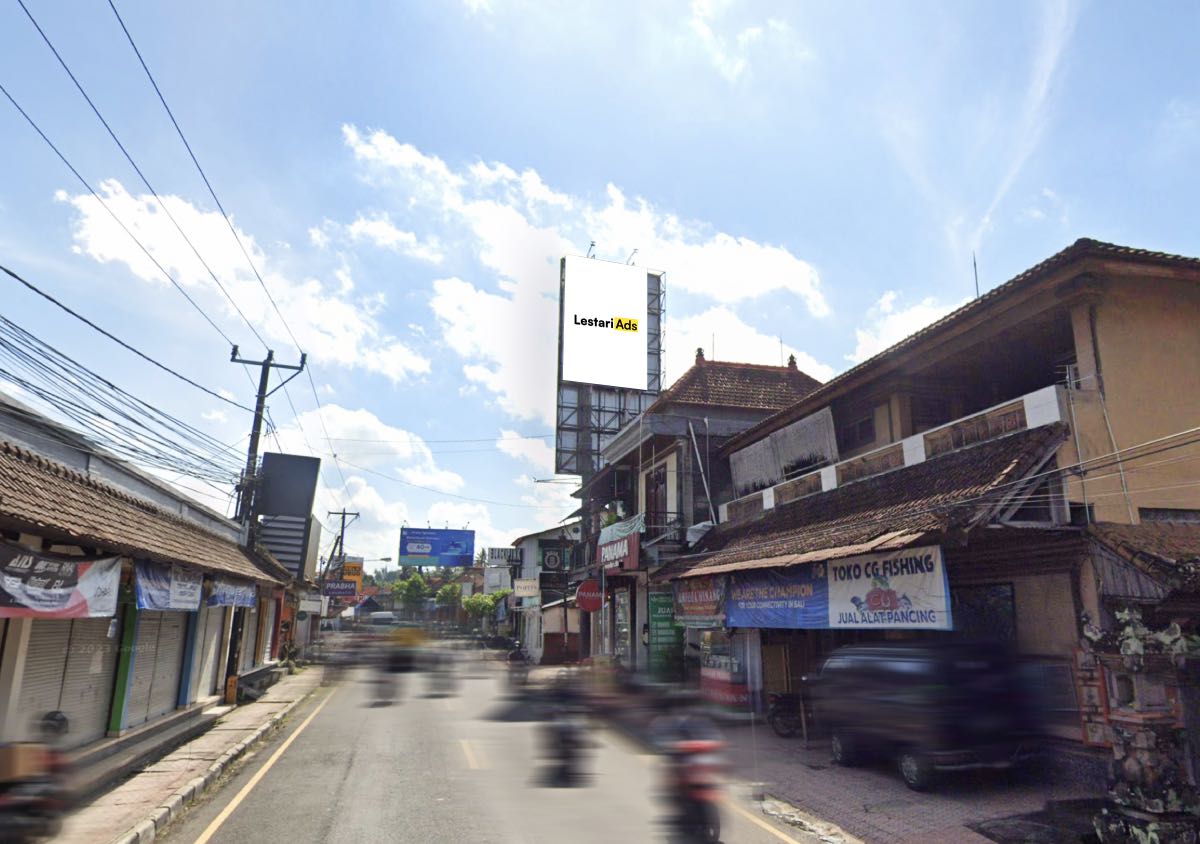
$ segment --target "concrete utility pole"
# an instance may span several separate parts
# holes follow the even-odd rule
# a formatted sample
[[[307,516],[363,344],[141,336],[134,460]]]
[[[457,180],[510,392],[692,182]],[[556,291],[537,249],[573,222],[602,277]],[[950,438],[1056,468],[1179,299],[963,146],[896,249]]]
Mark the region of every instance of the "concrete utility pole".
[[[258,451],[265,408],[265,400],[277,390],[284,386],[304,369],[307,355],[302,352],[298,366],[275,363],[273,350],[268,350],[266,358],[260,361],[247,360],[238,357],[239,347],[233,345],[230,362],[260,366],[260,376],[246,464],[238,489],[237,521],[248,525],[251,519],[256,481]],[[268,391],[270,372],[271,368],[291,370],[293,374],[272,390]]]

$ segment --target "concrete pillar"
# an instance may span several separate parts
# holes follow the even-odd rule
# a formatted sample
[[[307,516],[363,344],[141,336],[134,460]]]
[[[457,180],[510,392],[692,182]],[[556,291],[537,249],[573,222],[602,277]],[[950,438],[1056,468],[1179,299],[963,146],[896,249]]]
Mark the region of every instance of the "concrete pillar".
[[[24,618],[14,618],[8,620],[7,630],[0,655],[0,741],[12,741],[18,739],[19,719],[19,704],[22,678],[32,629],[32,619]]]

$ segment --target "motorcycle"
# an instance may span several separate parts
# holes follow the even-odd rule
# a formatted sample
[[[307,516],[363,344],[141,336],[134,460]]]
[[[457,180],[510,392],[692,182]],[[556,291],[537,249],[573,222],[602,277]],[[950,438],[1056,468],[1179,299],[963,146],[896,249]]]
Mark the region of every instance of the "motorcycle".
[[[720,777],[725,765],[721,752],[724,746],[723,742],[714,738],[691,738],[672,742],[667,748],[668,770],[668,796],[673,812],[670,822],[672,828],[682,841],[715,844],[720,840],[721,820],[717,805],[721,795]]]
[[[586,726],[581,715],[571,710],[557,712],[544,726],[544,736],[547,758],[552,762],[546,777],[549,784],[564,786],[571,786],[581,781],[584,775],[582,768],[587,749],[591,743],[587,736]]]
[[[43,717],[41,727],[44,743],[40,745],[43,760],[39,770],[29,776],[0,784],[0,842],[4,844],[33,841],[55,837],[61,829],[63,818],[71,806],[72,801],[66,778],[67,759],[57,745],[57,739],[66,733],[68,721],[62,712],[54,711]]]
[[[776,734],[784,738],[793,738],[802,730],[801,701],[800,695],[783,693],[771,693],[768,697],[768,709],[766,715],[766,720]]]
[[[516,688],[527,686],[530,668],[530,660],[520,646],[520,642],[515,642],[512,650],[508,652],[506,659],[508,670],[509,686]]]

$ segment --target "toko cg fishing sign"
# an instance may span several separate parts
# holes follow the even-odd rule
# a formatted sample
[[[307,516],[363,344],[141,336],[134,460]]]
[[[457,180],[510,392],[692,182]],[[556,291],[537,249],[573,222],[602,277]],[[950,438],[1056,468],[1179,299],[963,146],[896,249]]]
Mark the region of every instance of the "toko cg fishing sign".
[[[828,562],[829,628],[898,629],[952,629],[948,583],[941,549],[938,545],[900,550],[884,554],[867,555]]]

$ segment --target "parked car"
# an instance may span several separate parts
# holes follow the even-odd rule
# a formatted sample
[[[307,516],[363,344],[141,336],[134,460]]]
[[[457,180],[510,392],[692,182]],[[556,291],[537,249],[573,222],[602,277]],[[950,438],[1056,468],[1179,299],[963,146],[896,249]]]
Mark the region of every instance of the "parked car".
[[[873,755],[894,759],[908,787],[918,791],[930,786],[937,771],[1010,767],[1028,755],[1034,722],[1017,660],[998,647],[952,642],[921,641],[846,646],[833,652],[812,681],[819,720],[830,731],[832,755],[836,764],[850,766]]]

